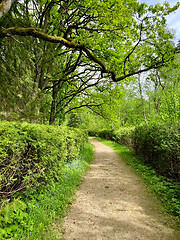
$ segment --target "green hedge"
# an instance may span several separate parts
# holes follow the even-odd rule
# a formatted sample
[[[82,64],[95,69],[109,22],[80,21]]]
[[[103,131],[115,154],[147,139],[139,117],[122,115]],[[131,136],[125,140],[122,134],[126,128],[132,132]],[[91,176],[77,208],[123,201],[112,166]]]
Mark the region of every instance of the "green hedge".
[[[0,123],[0,194],[0,198],[3,199],[9,198],[20,193],[28,187],[32,186],[37,187],[41,184],[58,180],[62,167],[64,163],[73,159],[78,155],[81,147],[84,142],[87,141],[87,135],[84,131],[63,126],[52,126],[46,125],[11,122],[4,121]]]
[[[96,130],[92,131],[93,130],[88,131],[89,136],[93,136],[103,138],[108,140],[112,140],[113,138],[113,130],[107,130],[105,129],[100,131]]]
[[[117,143],[126,145],[132,148],[133,148],[133,142],[132,135],[134,130],[133,126],[132,128],[121,128],[117,130],[114,130],[104,129],[100,131],[92,131],[92,130],[88,132],[89,136],[93,136],[103,138],[107,140],[109,140],[117,142]]]
[[[156,171],[164,176],[172,178],[179,182],[180,176],[180,152],[179,154],[180,146],[180,125],[154,124],[148,125],[144,125],[138,126],[134,128],[122,128],[118,130],[105,130],[97,132],[91,132],[88,134],[114,141],[120,144],[124,144],[129,147],[133,149],[137,154],[137,155],[141,156],[144,163],[151,166],[156,169]]]
[[[93,158],[93,146],[89,142],[85,142],[82,147],[80,151],[78,156],[69,163],[64,165],[60,173],[61,179],[57,181],[53,181],[49,182],[45,185],[38,187],[38,189],[32,188],[28,191],[24,192],[18,197],[9,203],[5,202],[1,205],[0,212],[0,239],[3,240],[9,239],[18,240],[22,239],[35,240],[40,240],[47,239],[52,240],[59,239],[60,232],[64,232],[61,225],[57,229],[57,222],[61,223],[74,199],[74,194],[77,188],[81,182],[84,175],[89,167],[89,165]]]
[[[165,176],[173,178],[176,180],[178,180],[180,176],[180,156],[179,152],[180,148],[180,125],[170,125],[154,124],[149,126],[145,125],[139,126],[135,128],[132,138],[133,138],[134,149],[138,155],[142,156],[145,163],[150,165],[155,168],[157,172]]]
[[[122,129],[115,130],[113,134],[113,140],[118,143],[123,144],[131,148],[135,147],[134,146],[134,144],[132,136],[133,132],[134,132],[134,128],[120,128]]]

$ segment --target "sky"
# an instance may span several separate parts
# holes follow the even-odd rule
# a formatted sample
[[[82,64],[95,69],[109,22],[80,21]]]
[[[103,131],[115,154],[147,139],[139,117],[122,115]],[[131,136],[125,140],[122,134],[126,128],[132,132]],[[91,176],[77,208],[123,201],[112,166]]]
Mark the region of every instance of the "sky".
[[[167,18],[167,24],[170,29],[174,29],[175,31],[175,42],[179,42],[177,41],[180,40],[180,7],[179,9],[175,11],[176,12],[170,14]],[[155,5],[157,3],[163,4],[166,1],[162,0],[139,0],[139,2],[144,2],[148,4],[149,5]],[[179,1],[173,0],[166,0],[171,4],[169,5],[173,6]]]

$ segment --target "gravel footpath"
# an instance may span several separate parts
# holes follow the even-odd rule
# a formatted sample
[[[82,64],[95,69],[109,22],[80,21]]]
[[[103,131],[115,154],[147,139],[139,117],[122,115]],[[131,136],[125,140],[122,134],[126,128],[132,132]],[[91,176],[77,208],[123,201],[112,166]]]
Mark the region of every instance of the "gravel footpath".
[[[111,148],[92,138],[91,142],[95,147],[95,158],[88,173],[85,177],[83,182],[76,194],[76,199],[72,205],[71,209],[67,216],[63,225],[65,232],[64,239],[69,240],[104,240],[108,239],[113,240],[180,240],[180,236],[178,231],[169,226],[169,220],[167,216],[159,212],[158,207],[158,201],[147,191],[142,179],[133,172],[114,152]]]

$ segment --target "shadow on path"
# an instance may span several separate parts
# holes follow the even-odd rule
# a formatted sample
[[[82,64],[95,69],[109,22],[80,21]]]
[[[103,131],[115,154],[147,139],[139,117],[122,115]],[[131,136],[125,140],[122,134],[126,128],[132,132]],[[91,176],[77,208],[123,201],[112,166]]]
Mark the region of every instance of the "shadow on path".
[[[73,204],[71,210],[65,220],[64,227],[66,231],[64,238],[67,240],[105,240],[107,239],[114,240],[179,240],[178,232],[177,232],[167,225],[168,218],[158,212],[158,205],[156,200],[152,197],[150,197],[141,179],[115,154],[111,148],[104,145],[96,140],[90,140],[95,147],[95,159],[91,167],[80,188],[77,192],[77,198]]]

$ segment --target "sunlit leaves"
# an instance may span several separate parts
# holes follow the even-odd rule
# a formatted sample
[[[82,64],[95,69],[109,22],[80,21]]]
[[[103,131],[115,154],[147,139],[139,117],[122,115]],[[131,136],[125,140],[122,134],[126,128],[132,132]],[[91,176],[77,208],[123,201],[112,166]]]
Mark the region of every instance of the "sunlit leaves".
[[[41,40],[28,37],[16,38],[14,36],[10,39],[23,45],[18,45],[18,49],[14,48],[10,50],[11,54],[16,53],[11,57],[7,53],[5,57],[8,65],[17,73],[21,73],[22,77],[14,81],[27,83],[28,78],[30,81],[30,87],[28,84],[28,89],[42,91],[47,97],[46,108],[41,105],[41,110],[46,109],[48,115],[50,110],[47,106],[49,104],[54,82],[66,82],[58,90],[58,104],[64,112],[63,106],[68,107],[68,94],[76,90],[83,81],[83,74],[78,78],[73,78],[75,75],[83,73],[86,69],[90,69],[89,72],[97,71],[108,81],[112,72],[119,80],[145,68],[160,66],[169,61],[174,56],[174,44],[172,43],[173,35],[167,29],[165,16],[177,9],[179,5],[179,2],[172,8],[167,1],[162,5],[158,4],[149,6],[144,3],[140,3],[136,0],[114,0],[56,1],[36,0],[38,1],[26,0],[27,1],[16,2],[12,11],[7,14],[5,21],[2,22],[5,28],[14,26],[23,27],[31,26],[41,32],[49,34],[51,36],[60,36],[71,42],[72,40],[76,44],[83,44],[94,57],[100,61],[95,61],[83,50],[79,61],[80,67],[71,68],[76,60],[80,50],[77,46],[72,50],[61,44],[55,44],[47,43]],[[2,53],[8,45],[8,41],[4,40],[2,48]],[[18,92],[19,100],[22,100],[23,93]],[[28,100],[25,107],[26,111],[30,103]],[[23,65],[24,71],[18,71]],[[28,68],[28,77],[26,70]],[[102,62],[102,66],[99,62]]]

